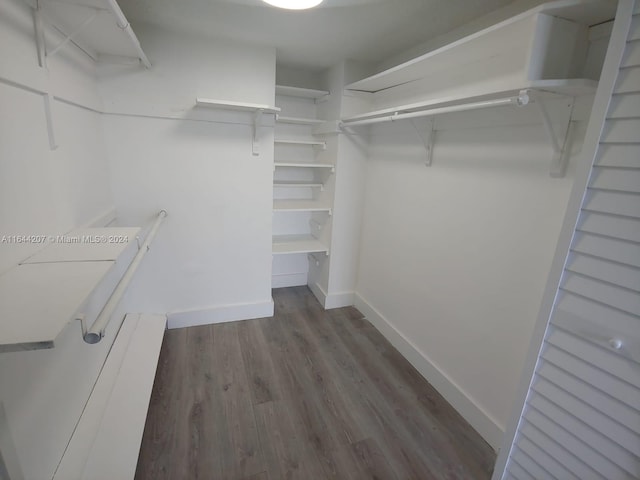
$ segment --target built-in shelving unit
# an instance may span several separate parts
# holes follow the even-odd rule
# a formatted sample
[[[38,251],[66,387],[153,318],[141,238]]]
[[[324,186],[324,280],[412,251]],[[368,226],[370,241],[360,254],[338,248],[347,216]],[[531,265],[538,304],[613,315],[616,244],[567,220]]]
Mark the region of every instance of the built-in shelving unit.
[[[136,239],[140,228],[94,228],[76,230],[64,235],[51,237],[47,246],[7,272],[0,276],[0,328],[0,352],[52,348],[59,333],[83,312],[80,311],[89,297],[108,276],[120,258],[131,256],[137,248]]]
[[[335,166],[322,160],[328,144],[314,135],[314,128],[325,122],[316,117],[317,103],[328,96],[329,91],[283,86],[276,86],[276,102],[284,113],[276,116],[274,177],[273,228],[273,287],[280,287],[306,284],[312,268],[318,268],[320,259],[328,255],[329,231],[326,227],[332,214],[332,188],[326,189],[327,182],[331,182]],[[323,254],[310,263],[307,255]]]

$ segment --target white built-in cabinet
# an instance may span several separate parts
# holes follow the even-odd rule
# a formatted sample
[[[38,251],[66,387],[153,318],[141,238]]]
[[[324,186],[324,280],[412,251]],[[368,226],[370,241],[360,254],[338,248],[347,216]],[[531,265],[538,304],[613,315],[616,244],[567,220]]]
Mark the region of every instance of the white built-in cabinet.
[[[326,145],[323,137],[313,132],[324,121],[317,118],[317,102],[322,101],[328,96],[329,91],[283,86],[276,86],[276,104],[280,111],[276,117],[274,145],[273,206],[273,259],[272,284],[274,288],[307,284],[310,269],[318,268],[329,256],[330,234],[330,222],[333,204],[333,178],[336,167],[325,157]]]

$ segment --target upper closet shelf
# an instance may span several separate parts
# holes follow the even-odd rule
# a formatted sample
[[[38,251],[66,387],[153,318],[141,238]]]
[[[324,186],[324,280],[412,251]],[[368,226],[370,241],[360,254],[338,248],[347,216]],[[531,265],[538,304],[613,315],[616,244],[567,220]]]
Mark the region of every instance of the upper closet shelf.
[[[423,55],[374,75],[347,85],[346,89],[373,93],[422,79],[457,66],[475,64],[489,54],[493,57],[506,56],[521,44],[530,55],[523,55],[521,61],[529,79],[556,78],[568,77],[568,75],[557,75],[557,70],[569,67],[566,65],[553,65],[553,63],[571,63],[571,42],[564,35],[573,28],[568,22],[562,23],[562,19],[581,25],[588,26],[604,22],[613,18],[615,14],[615,2],[604,0],[560,0],[546,3]],[[550,49],[554,49],[554,54],[545,59]],[[546,18],[542,21],[537,22],[540,13]],[[551,33],[556,38],[547,42]],[[552,18],[556,19],[554,26]]]
[[[76,230],[64,235],[52,237],[49,245],[9,271],[0,276],[0,328],[0,352],[52,348],[59,333],[72,321],[87,312],[81,311],[87,304],[89,297],[101,286],[120,258],[132,254],[136,247],[136,240],[140,228],[93,228]]]
[[[198,97],[196,100],[196,105],[202,107],[214,108],[227,110],[251,112],[272,113],[274,114],[280,112],[280,108],[263,104],[259,104],[244,102],[239,102],[229,101],[210,99]]]
[[[400,114],[424,111],[427,117],[429,112],[440,113],[446,113],[447,107],[459,107],[460,111],[465,110],[464,106],[482,102],[490,102],[495,99],[517,97],[523,92],[527,92],[533,97],[539,97],[562,95],[571,97],[594,93],[597,87],[597,81],[586,79],[555,79],[551,80],[539,80],[524,82],[521,87],[496,91],[483,94],[445,97],[390,107],[352,116],[342,119],[342,125],[354,124],[361,121]]]
[[[295,97],[316,99],[317,100],[321,98],[325,97],[329,95],[329,91],[296,87],[279,85],[276,85],[275,89],[276,95],[290,96]]]
[[[42,0],[37,2],[36,13],[36,27],[39,31],[37,37],[41,43],[45,37],[42,27],[43,22],[51,26],[62,39],[51,45],[38,44],[47,57],[52,57],[67,45],[71,43],[76,45],[96,62],[114,62],[119,63],[132,60],[142,63],[145,67],[150,68],[151,64],[141,47],[137,38],[129,23],[115,0]]]

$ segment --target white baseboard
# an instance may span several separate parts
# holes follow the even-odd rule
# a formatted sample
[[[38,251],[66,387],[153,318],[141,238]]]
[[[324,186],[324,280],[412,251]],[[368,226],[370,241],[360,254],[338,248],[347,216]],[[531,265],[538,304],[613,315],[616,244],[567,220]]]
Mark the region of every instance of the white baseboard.
[[[302,273],[282,274],[272,275],[272,288],[280,288],[298,286],[306,285],[308,280],[308,275],[306,271]]]
[[[327,295],[323,288],[317,283],[313,282],[315,283],[312,283],[308,284],[308,286],[321,305],[322,305],[324,308]]]
[[[205,309],[189,311],[173,312],[167,315],[168,319],[167,328],[172,329],[179,328],[244,320],[269,317],[273,316],[274,310],[274,302],[271,300],[265,302],[257,303],[239,304],[218,306]]]
[[[335,293],[327,294],[325,300],[324,309],[331,309],[345,307],[354,305],[355,296],[354,292],[341,292]]]
[[[387,319],[359,294],[355,292],[355,306],[390,342],[420,373],[471,425],[496,451],[501,445],[504,431],[494,419],[488,414],[459,386],[444,372],[430,360],[428,356],[417,347],[407,338]]]
[[[322,306],[326,309],[334,309],[354,305],[354,300],[355,292],[343,292],[328,294],[318,283],[314,283],[308,285],[312,292],[316,297]]]

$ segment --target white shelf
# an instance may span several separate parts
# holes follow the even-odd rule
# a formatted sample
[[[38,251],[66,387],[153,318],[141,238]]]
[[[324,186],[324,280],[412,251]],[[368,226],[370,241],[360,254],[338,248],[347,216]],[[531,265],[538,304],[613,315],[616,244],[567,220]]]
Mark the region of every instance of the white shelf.
[[[318,182],[318,183],[309,182],[301,181],[274,181],[273,185],[277,188],[323,188],[323,184]]]
[[[592,25],[612,19],[615,14],[616,2],[585,0],[560,0],[543,4],[528,11],[411,60],[346,86],[345,89],[369,92],[376,92],[427,77],[439,71],[445,70],[453,66],[476,62],[490,51],[494,56],[511,49],[510,42],[505,41],[507,31],[520,29],[527,18],[542,13],[561,18],[585,25]]]
[[[541,95],[558,95],[577,96],[594,93],[597,87],[597,81],[586,79],[555,79],[551,80],[541,80],[529,81],[513,88],[490,92],[480,92],[476,95],[461,97],[449,97],[396,106],[368,112],[342,119],[342,121],[354,121],[389,115],[396,113],[407,113],[415,111],[433,109],[498,98],[518,95],[521,90],[534,90]]]
[[[257,104],[245,102],[240,102],[210,99],[199,97],[196,100],[196,105],[200,107],[228,110],[249,112],[278,113],[281,109],[277,107],[264,104]]]
[[[304,125],[319,125],[325,122],[322,120],[308,118],[294,117],[290,117],[278,115],[276,118],[277,123],[291,124]]]
[[[283,145],[312,146],[316,147],[326,148],[326,143],[322,141],[316,141],[296,140],[278,139],[273,141],[276,144]]]
[[[287,199],[273,200],[273,210],[279,212],[326,212],[331,213],[331,208],[316,201],[311,200]]]
[[[120,62],[127,58],[136,59],[147,67],[151,67],[149,61],[141,48],[138,40],[121,10],[115,2],[109,2],[105,0],[74,0],[72,1],[55,1],[40,2],[45,22],[53,26],[55,30],[72,39],[68,42],[76,45],[96,61],[105,62],[109,61]],[[47,45],[49,52],[55,48],[55,43]],[[89,20],[94,13],[94,18]]]
[[[77,230],[51,239],[51,243],[19,265],[0,276],[0,327],[0,352],[52,348],[59,333],[73,320],[92,293],[97,290],[121,256],[128,255],[136,248],[136,237],[140,228],[91,228]]]
[[[114,261],[99,261],[95,262],[64,262],[29,264],[18,265],[0,277],[0,348],[0,352],[46,348],[52,348],[56,337],[73,318],[83,303],[114,265]]]
[[[329,249],[317,239],[309,235],[287,235],[283,236],[273,236],[272,251],[274,255],[285,254],[318,253],[326,253],[328,256]]]
[[[281,95],[288,96],[305,98],[318,99],[323,97],[329,95],[328,91],[295,87],[279,85],[276,85],[275,89],[276,95]]]
[[[286,162],[275,162],[273,167],[280,168],[304,168],[325,169],[329,169],[333,172],[335,170],[335,166],[331,164],[315,163],[309,163],[311,162],[305,163],[301,162],[297,163],[293,162],[294,163]]]

